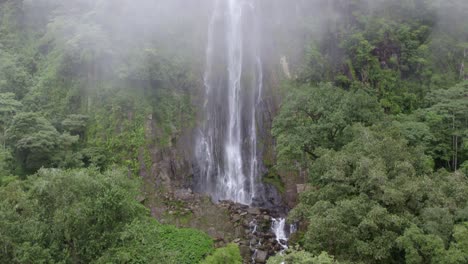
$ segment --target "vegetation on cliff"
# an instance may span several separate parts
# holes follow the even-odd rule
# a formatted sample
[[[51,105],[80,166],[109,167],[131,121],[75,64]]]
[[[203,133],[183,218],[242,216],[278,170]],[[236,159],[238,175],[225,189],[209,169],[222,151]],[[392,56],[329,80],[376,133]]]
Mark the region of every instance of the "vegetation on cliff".
[[[300,202],[290,215],[290,220],[305,223],[297,243],[305,252],[291,251],[289,258],[300,263],[308,258],[310,263],[321,263],[312,258],[326,252],[342,263],[467,263],[468,219],[467,215],[468,201],[468,87],[465,65],[467,44],[468,22],[465,15],[468,7],[464,1],[441,2],[437,1],[378,1],[374,4],[364,1],[331,1],[337,16],[333,29],[326,33],[324,38],[312,41],[299,74],[284,87],[288,95],[274,124],[273,132],[277,139],[278,167],[307,172],[309,188],[301,195]]]
[[[307,174],[307,186],[288,219],[302,223],[294,246],[286,254],[269,259],[270,263],[431,263],[463,264],[468,262],[468,69],[468,5],[465,0],[332,0],[288,1],[276,0],[263,10],[265,31],[278,35],[264,47],[288,49],[283,55],[266,50],[265,64],[277,64],[288,74],[281,91],[267,98],[284,94],[280,111],[274,119],[272,132],[276,146],[263,146],[269,152],[268,175],[264,180],[286,193],[291,186],[280,181],[279,172]],[[158,150],[174,148],[183,131],[190,130],[194,124],[199,100],[208,21],[206,1],[52,0],[2,0],[0,4],[0,263],[240,263],[239,249],[234,244],[215,250],[212,239],[201,231],[177,228],[157,222],[137,199],[156,186],[141,187],[142,170],[153,170]],[[281,77],[273,74],[275,66],[265,65],[265,86],[275,85]],[[275,114],[275,106],[267,105],[265,116]],[[289,17],[281,19],[268,15],[269,11]],[[164,183],[145,179],[149,185]]]
[[[187,55],[197,48],[193,45],[177,50],[167,35],[181,29],[174,22],[165,32],[161,26],[153,30],[152,15],[166,15],[162,9],[153,14],[154,6],[149,6],[146,15],[123,21],[122,17],[132,17],[129,2],[121,1],[120,6],[112,1],[26,1],[9,0],[0,2],[0,249],[0,263],[162,263],[198,263],[214,251],[212,238],[200,231],[159,224],[137,200],[141,195],[141,183],[137,176],[142,165],[151,167],[149,149],[170,147],[183,127],[189,127],[193,124],[192,93],[188,88],[198,86],[191,70],[197,61]],[[169,22],[169,16],[159,21]]]

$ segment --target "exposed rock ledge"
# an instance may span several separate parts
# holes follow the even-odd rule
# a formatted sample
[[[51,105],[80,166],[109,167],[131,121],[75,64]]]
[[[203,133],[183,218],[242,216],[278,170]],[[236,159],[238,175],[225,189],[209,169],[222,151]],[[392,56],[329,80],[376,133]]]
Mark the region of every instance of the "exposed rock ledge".
[[[280,216],[270,210],[266,209],[250,207],[228,201],[224,201],[218,204],[213,203],[209,197],[194,193],[189,189],[179,189],[172,192],[158,195],[153,194],[147,197],[143,202],[150,208],[152,215],[162,223],[171,224],[181,227],[186,227],[195,228],[204,231],[212,237],[216,247],[222,247],[231,242],[238,244],[245,263],[266,263],[267,258],[282,250],[281,246],[277,241],[271,227],[273,218]]]

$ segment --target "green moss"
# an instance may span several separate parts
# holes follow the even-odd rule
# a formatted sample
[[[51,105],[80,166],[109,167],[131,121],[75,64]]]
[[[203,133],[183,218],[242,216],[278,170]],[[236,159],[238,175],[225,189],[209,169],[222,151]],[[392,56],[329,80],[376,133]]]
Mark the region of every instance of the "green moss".
[[[268,170],[268,174],[266,174],[263,178],[263,182],[269,184],[270,184],[276,188],[281,194],[285,193],[285,186],[280,176],[274,168],[275,167],[270,167]]]

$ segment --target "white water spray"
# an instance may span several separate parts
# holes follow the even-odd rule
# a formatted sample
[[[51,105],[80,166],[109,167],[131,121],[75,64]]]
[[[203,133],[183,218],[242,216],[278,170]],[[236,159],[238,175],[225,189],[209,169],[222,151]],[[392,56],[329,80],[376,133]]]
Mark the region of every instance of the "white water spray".
[[[285,226],[286,228],[286,219],[284,218],[276,218],[278,219],[273,218],[272,221],[272,229],[276,237],[276,240],[280,245],[283,249],[287,249],[288,247],[287,245],[288,237],[286,233]]]

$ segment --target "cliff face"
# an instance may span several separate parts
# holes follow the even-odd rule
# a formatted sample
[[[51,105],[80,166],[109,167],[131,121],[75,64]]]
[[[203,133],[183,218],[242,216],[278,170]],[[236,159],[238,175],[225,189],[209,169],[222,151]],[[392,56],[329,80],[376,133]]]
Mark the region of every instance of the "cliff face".
[[[282,51],[278,53],[266,62],[270,65],[265,80],[265,93],[263,113],[261,134],[262,150],[264,169],[262,176],[262,180],[267,187],[272,192],[278,192],[286,210],[292,208],[297,204],[298,194],[297,186],[303,184],[305,180],[304,174],[296,171],[278,171],[276,167],[277,161],[277,155],[275,147],[276,143],[275,139],[270,132],[275,118],[281,106],[285,91],[282,88],[282,82],[290,80],[291,71],[288,65],[288,57],[281,55]]]
[[[228,217],[229,212],[224,208],[212,203],[210,197],[194,192],[196,167],[194,153],[196,122],[181,128],[180,132],[171,136],[169,146],[161,148],[156,144],[150,144],[139,149],[138,161],[139,165],[139,173],[144,182],[143,188],[144,202],[151,210],[152,215],[162,222],[174,224],[178,226],[198,228],[205,231],[214,237],[225,237],[228,243],[230,238],[236,238],[240,231],[236,230]],[[273,120],[279,108],[281,100],[280,81],[285,74],[281,69],[281,58],[278,58],[277,67],[270,67],[265,77],[265,95],[262,101],[261,110],[261,118],[257,128],[259,140],[259,154],[262,158],[261,181],[264,193],[263,201],[260,205],[261,207],[273,209],[277,212],[284,214],[297,203],[297,185],[302,183],[302,177],[296,173],[277,171],[275,167],[276,162],[275,141],[270,132]],[[153,142],[161,133],[158,123],[152,115],[147,115],[145,123],[145,136],[147,142]],[[192,103],[197,108],[196,98]]]
[[[145,203],[150,208],[153,215],[161,221],[178,225],[193,227],[206,231],[214,237],[218,236],[234,238],[239,236],[228,216],[229,212],[221,206],[212,203],[210,198],[199,193],[203,192],[210,193],[204,187],[213,183],[211,178],[206,182],[201,181],[199,162],[195,149],[197,138],[207,117],[206,106],[206,68],[193,69],[197,77],[197,82],[192,84],[190,91],[194,113],[194,122],[190,124],[183,124],[179,131],[171,136],[170,144],[163,149],[153,144],[142,148],[139,155],[140,173],[145,183],[143,188],[146,198]],[[256,154],[258,158],[258,197],[253,202],[254,206],[271,209],[277,213],[284,214],[297,203],[297,186],[303,182],[304,175],[294,172],[276,170],[276,161],[275,140],[271,134],[273,121],[280,107],[283,94],[281,87],[284,80],[294,78],[295,67],[298,63],[297,54],[303,53],[298,41],[285,42],[284,39],[296,39],[288,29],[295,22],[285,21],[284,16],[271,14],[281,13],[277,3],[270,6],[258,3],[261,7],[255,17],[260,29],[255,37],[249,35],[244,41],[249,52],[245,56],[261,57],[259,65],[257,60],[245,60],[242,82],[253,89],[260,79],[262,83],[262,93],[255,110]],[[223,98],[224,88],[215,92],[211,99],[217,102],[209,109],[218,116],[224,116],[228,106],[227,101],[218,99]],[[158,136],[158,123],[148,116],[145,129],[148,143]],[[249,134],[248,128],[252,122],[252,110],[241,114],[242,134]],[[219,74],[221,75],[210,80],[219,86],[225,86],[229,78],[221,74],[221,67],[215,68],[208,73],[212,75]],[[250,103],[255,94],[251,89],[240,99]],[[213,57],[213,63],[226,64],[227,57],[218,55]],[[225,48],[224,40],[216,40],[212,45],[214,50]],[[222,127],[211,127],[212,131],[226,134]],[[242,146],[251,148],[252,144],[244,137]],[[211,117],[223,124],[227,121],[219,117]],[[257,67],[262,67],[262,77],[258,76]],[[260,41],[259,47],[254,48],[256,41]],[[251,160],[252,154],[248,153],[247,157]],[[213,32],[221,30],[214,27]],[[217,144],[224,141],[217,139]]]

